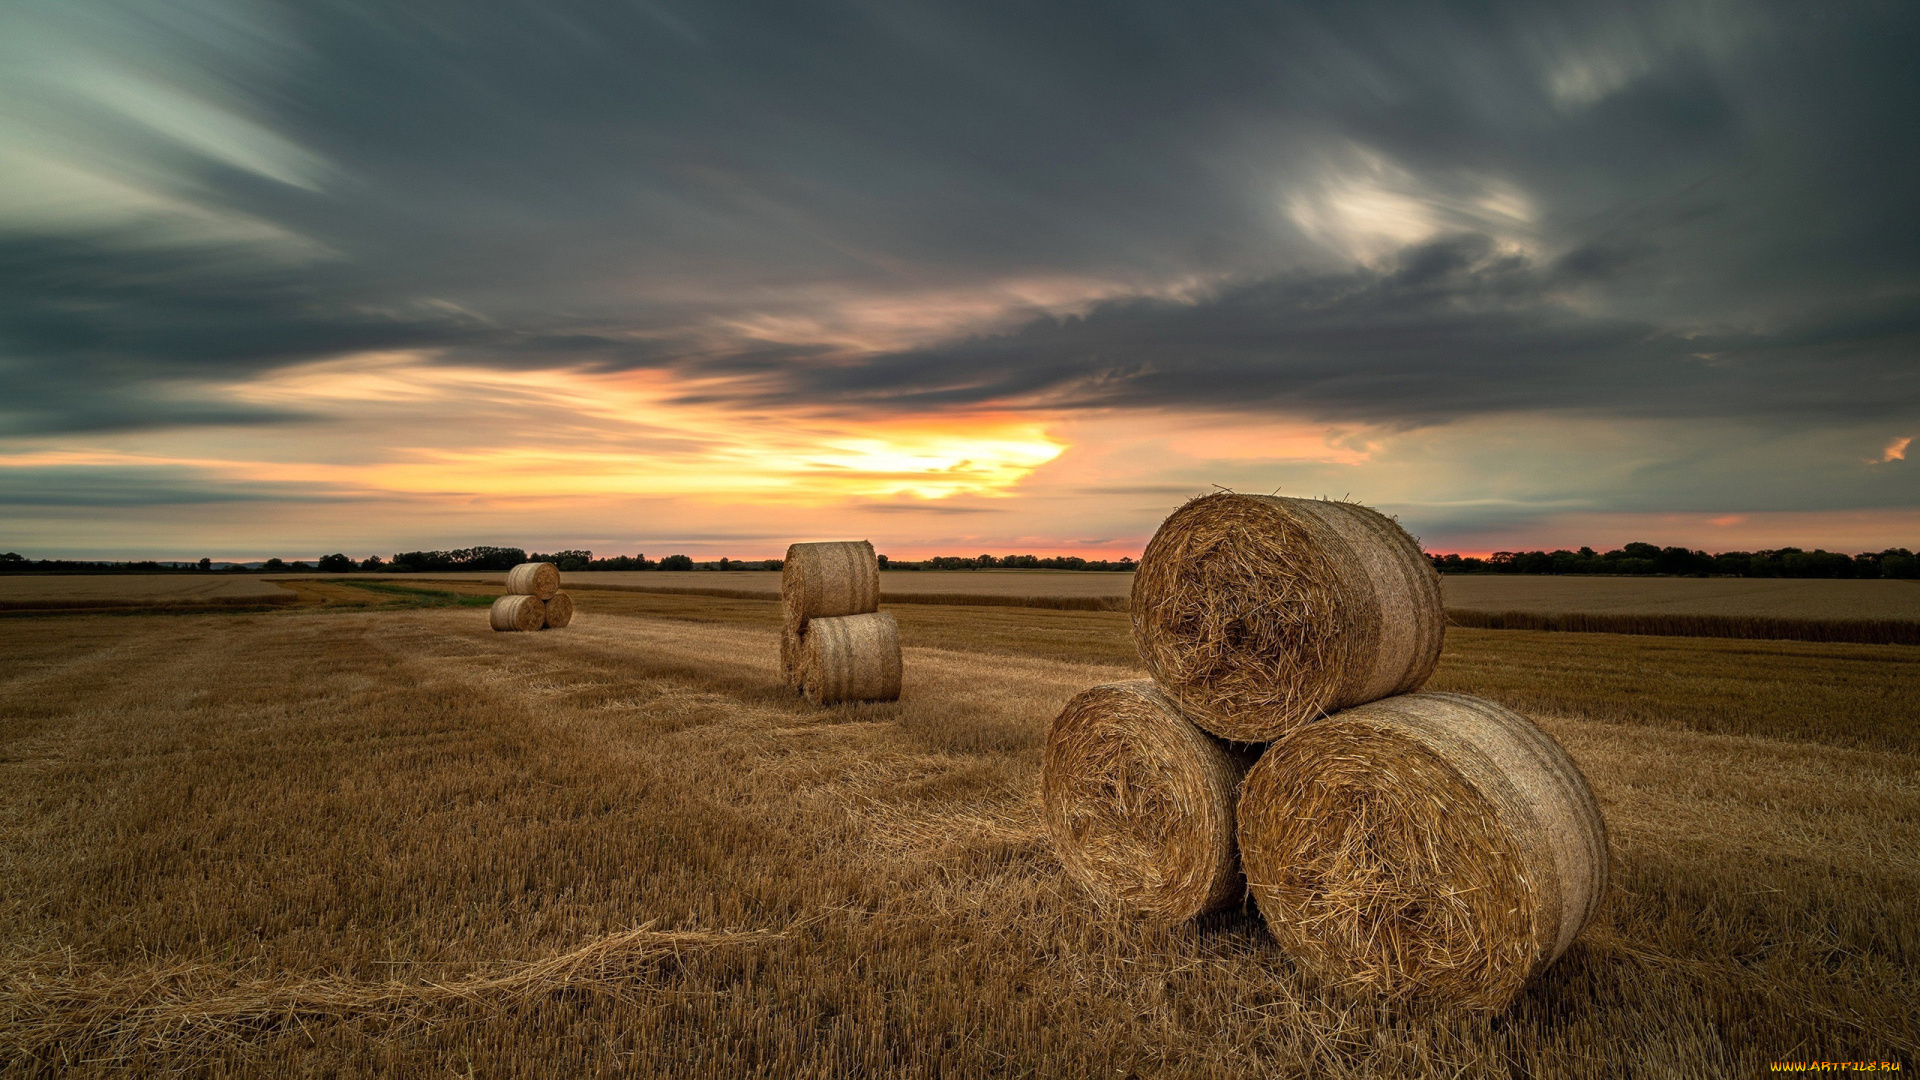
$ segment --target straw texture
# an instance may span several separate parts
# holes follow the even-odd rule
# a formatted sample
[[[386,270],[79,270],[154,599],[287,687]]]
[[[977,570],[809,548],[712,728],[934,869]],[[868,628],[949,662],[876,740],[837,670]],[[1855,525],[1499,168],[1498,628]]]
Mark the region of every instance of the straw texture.
[[[556,566],[548,562],[529,562],[516,565],[508,573],[506,579],[506,593],[511,594],[535,596],[544,601],[551,598],[560,589],[560,576]]]
[[[1237,836],[1250,891],[1275,938],[1302,968],[1347,991],[1391,999],[1422,997],[1483,1009],[1502,1009],[1530,978],[1564,953],[1599,908],[1607,882],[1607,844],[1604,822],[1585,779],[1559,745],[1524,717],[1494,703],[1456,694],[1416,694],[1367,704],[1312,724],[1271,748],[1247,775],[1238,809]]]
[[[804,632],[788,630],[783,628],[781,637],[780,667],[783,684],[790,690],[800,690],[802,681],[801,670],[804,645]]]
[[[902,661],[897,624],[891,614],[872,613],[838,617],[816,618],[808,622],[801,647],[800,680],[803,693],[817,705],[854,701],[891,701],[899,699],[902,680]]]
[[[1134,638],[1149,672],[1189,719],[1221,737],[1244,742],[1270,742],[1331,711],[1418,689],[1438,662],[1446,622],[1437,577],[1416,542],[1388,517],[1352,503],[1219,493],[1192,500],[1168,518],[1144,551],[1130,600]]]
[[[1100,904],[1163,922],[1183,921],[1239,903],[1245,894],[1234,835],[1234,805],[1240,781],[1258,754],[1258,748],[1232,746],[1198,729],[1148,680],[1094,686],[1071,699],[1049,728],[1042,780],[1044,816],[1055,849],[1070,878]]]
[[[490,610],[490,624],[495,631],[539,631],[545,624],[545,603],[537,597],[525,594],[508,594],[495,599]]]
[[[805,629],[810,619],[877,612],[880,600],[879,562],[870,541],[853,541],[790,544],[783,565],[781,588],[784,628],[795,633]]]
[[[566,592],[557,592],[545,602],[545,628],[552,629],[568,627],[573,619],[575,610],[573,602]]]

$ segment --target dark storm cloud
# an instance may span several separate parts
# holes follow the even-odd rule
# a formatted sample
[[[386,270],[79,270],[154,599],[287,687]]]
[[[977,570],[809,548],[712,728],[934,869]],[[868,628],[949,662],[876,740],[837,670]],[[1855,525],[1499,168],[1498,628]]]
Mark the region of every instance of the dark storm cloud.
[[[1920,226],[1916,8],[1899,4],[1050,5],[553,3],[74,4],[22,6],[44,69],[7,98],[25,130],[123,181],[298,241],[153,240],[149,226],[18,221],[0,227],[0,354],[14,389],[5,421],[13,433],[271,419],[210,403],[197,411],[149,390],[361,350],[417,347],[471,363],[671,368],[720,379],[702,397],[874,409],[1028,399],[1075,405],[1253,405],[1408,424],[1489,411],[1576,407],[1638,415],[1802,415],[1810,421],[1915,411],[1913,306],[1920,291]],[[1104,303],[1085,318],[866,358],[808,339],[735,341],[713,330],[759,316],[806,316],[840,298],[982,288],[1016,278],[1134,284],[1141,298]],[[1433,213],[1439,234],[1367,262],[1299,208],[1361,174]],[[131,72],[174,97],[111,96],[95,69]],[[1227,282],[1186,303],[1150,299],[1189,279]],[[1508,189],[1524,196],[1524,221],[1489,200]]]
[[[169,466],[80,466],[48,466],[31,469],[0,469],[0,506],[31,508],[68,507],[148,507],[178,505],[288,501],[313,502],[344,498],[343,494],[320,485],[277,483],[238,483],[211,477],[193,468]]]
[[[1539,409],[1572,409],[1637,417],[1741,417],[1819,421],[1912,417],[1920,406],[1920,305],[1909,298],[1860,303],[1816,321],[1769,332],[1681,333],[1642,319],[1585,314],[1566,294],[1588,285],[1604,255],[1583,249],[1549,267],[1493,253],[1484,238],[1465,237],[1412,250],[1392,271],[1275,279],[1229,289],[1196,303],[1143,300],[1101,303],[1083,318],[1040,319],[1015,332],[832,366],[790,369],[771,382],[766,400],[806,398],[861,402],[902,411],[1013,400],[1068,407],[1196,407],[1221,411],[1285,409],[1322,418],[1394,424],[1434,423],[1482,413]]]

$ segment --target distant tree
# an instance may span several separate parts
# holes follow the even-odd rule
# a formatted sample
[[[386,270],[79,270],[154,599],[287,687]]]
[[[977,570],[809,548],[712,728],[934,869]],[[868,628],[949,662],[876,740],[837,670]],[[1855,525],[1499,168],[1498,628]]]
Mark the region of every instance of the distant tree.
[[[287,568],[285,563],[278,557],[268,559],[261,568],[266,571],[279,571]]]
[[[297,560],[287,568],[295,571],[304,571],[312,569],[306,562]]]
[[[657,566],[642,554],[631,556],[617,556],[591,560],[584,570],[632,571],[653,569]]]
[[[205,571],[211,570],[211,560],[207,557],[203,557],[198,562],[198,566],[200,570]]]
[[[877,557],[877,562],[880,569],[887,569],[889,565],[889,556],[880,553]],[[769,563],[780,562],[780,560],[769,560]],[[778,568],[773,566],[769,568]]]
[[[579,550],[566,550],[549,554],[535,553],[525,556],[522,561],[545,562],[553,563],[558,570],[566,572],[583,571],[589,569],[593,560],[591,551]]]
[[[690,557],[682,554],[668,555],[660,560],[660,569],[670,571],[692,571],[694,564]]]
[[[1854,576],[1854,560],[1845,555],[1817,549],[1812,552],[1797,552],[1784,558],[1789,577],[1846,578]]]
[[[434,554],[443,556],[452,569],[480,571],[507,570],[528,560],[524,549],[505,547],[477,546]]]
[[[377,555],[370,556],[360,564],[360,569],[364,571],[375,571],[380,569],[387,564]]]
[[[1679,546],[1671,546],[1660,550],[1653,560],[1655,573],[1676,575],[1701,574],[1711,572],[1714,567],[1714,560],[1703,551],[1693,551]]]
[[[325,556],[318,561],[318,569],[324,572],[348,572],[355,569],[356,563],[342,553],[337,553]]]

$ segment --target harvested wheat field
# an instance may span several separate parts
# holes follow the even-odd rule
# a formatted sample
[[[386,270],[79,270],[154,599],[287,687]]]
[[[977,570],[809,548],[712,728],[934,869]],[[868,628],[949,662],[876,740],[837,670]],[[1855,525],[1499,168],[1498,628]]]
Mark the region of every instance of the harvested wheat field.
[[[1129,595],[1133,574],[1118,572],[1031,570],[1014,570],[918,571],[881,570],[879,577],[881,593],[889,598],[949,594],[1013,597],[1053,596],[1124,599]],[[692,591],[716,589],[778,596],[781,589],[782,571],[730,570],[679,572],[641,571],[592,571],[569,576],[569,588],[594,585],[644,588],[665,591]],[[503,581],[499,573],[460,572],[426,575],[438,580]]]
[[[908,658],[901,702],[816,708],[780,685],[777,601],[581,591],[582,617],[567,634],[494,634],[462,600],[332,587],[331,600],[265,614],[14,618],[0,624],[10,661],[0,687],[0,1071],[33,1074],[365,1075],[1474,1077],[1758,1074],[1772,1059],[1915,1060],[1920,1004],[1920,649],[1455,630],[1430,690],[1466,690],[1528,711],[1576,759],[1606,815],[1612,849],[1610,901],[1559,961],[1492,1016],[1345,1001],[1293,969],[1253,912],[1237,908],[1167,928],[1097,914],[1051,855],[1037,795],[1046,725],[1077,690],[1136,677],[1122,613],[1008,608],[894,607]]]
[[[1714,615],[1721,616],[1826,619],[1920,619],[1920,581],[1893,579],[1783,579],[1513,575],[1443,575],[1442,580],[1446,605],[1453,609],[1492,611],[1516,610],[1555,614]]]
[[[215,606],[273,604],[293,601],[294,595],[280,584],[257,577],[196,574],[124,574],[102,575],[58,574],[19,574],[0,577],[0,610],[44,610],[141,607],[169,605]]]
[[[1515,575],[1441,575],[1444,604],[1449,609],[1601,614],[1683,614],[1801,618],[1863,618],[1920,619],[1920,581]],[[1134,575],[1130,573],[1015,569],[967,571],[881,571],[881,592],[889,598],[944,594],[1014,597],[1128,598]],[[597,584],[679,591],[718,589],[778,595],[781,575],[778,571],[717,571],[681,573],[609,571],[575,574],[569,587]],[[499,573],[432,574],[433,579],[503,582]]]

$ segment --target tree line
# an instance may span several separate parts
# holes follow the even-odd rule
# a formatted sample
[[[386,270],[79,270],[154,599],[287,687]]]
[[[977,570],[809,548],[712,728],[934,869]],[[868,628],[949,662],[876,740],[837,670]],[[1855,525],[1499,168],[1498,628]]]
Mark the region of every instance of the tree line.
[[[1636,542],[1602,553],[1586,546],[1576,550],[1496,552],[1486,559],[1455,554],[1427,556],[1441,573],[1728,576],[1762,578],[1920,578],[1920,558],[1904,547],[1851,555],[1819,549],[1811,551],[1790,547],[1752,552],[1734,551],[1715,554],[1677,546],[1659,547],[1649,543]]]
[[[1646,575],[1721,576],[1772,578],[1920,578],[1920,557],[1905,548],[1854,554],[1788,547],[1754,552],[1737,551],[1712,554],[1699,550],[1637,542],[1612,550],[1500,551],[1486,558],[1429,552],[1428,557],[1439,572],[1453,574]],[[340,552],[312,562],[274,558],[257,567],[230,565],[223,572],[503,572],[526,560],[552,562],[563,572],[620,571],[781,570],[780,559],[697,561],[682,553],[651,560],[643,554],[596,557],[589,549],[530,554],[518,547],[476,546],[462,549],[400,552],[385,560],[376,555],[358,561]],[[1091,560],[1076,556],[982,555],[971,557],[943,556],[914,561],[891,559],[884,554],[877,557],[882,568],[892,570],[1034,569],[1125,572],[1137,568],[1135,559]],[[14,552],[0,554],[0,572],[204,572],[214,569],[209,558],[193,563],[142,561],[29,560]]]

